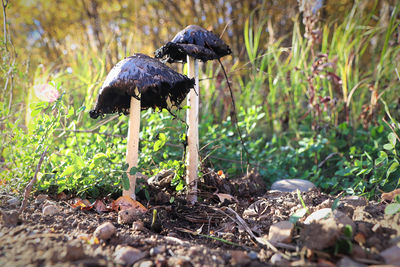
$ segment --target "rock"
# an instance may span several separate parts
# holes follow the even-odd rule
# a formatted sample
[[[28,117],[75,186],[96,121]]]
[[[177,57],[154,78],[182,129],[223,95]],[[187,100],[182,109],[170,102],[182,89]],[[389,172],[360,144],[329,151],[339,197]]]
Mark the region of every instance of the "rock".
[[[136,262],[133,266],[134,267],[150,267],[154,266],[153,262],[150,260],[144,260],[140,262]]]
[[[247,254],[246,252],[239,250],[235,250],[237,251],[231,251],[231,259],[230,261],[231,265],[239,265],[243,266],[249,263],[250,263],[251,259],[250,258]]]
[[[397,245],[395,245],[385,250],[380,253],[380,256],[384,259],[385,263],[389,265],[400,266],[400,247]]]
[[[121,224],[129,224],[133,222],[138,219],[140,215],[143,215],[143,212],[136,208],[132,208],[128,209],[119,211],[118,216],[118,223]]]
[[[62,261],[75,261],[83,258],[86,256],[83,249],[82,243],[77,240],[75,240],[71,242],[66,244],[63,248],[62,253],[61,251],[60,257]]]
[[[164,246],[156,246],[158,247],[154,247],[150,249],[150,256],[152,256],[152,257],[157,255],[161,253],[164,253],[166,251],[166,247]]]
[[[193,266],[189,259],[188,259],[184,257],[179,257],[180,256],[176,257],[170,257],[168,260],[168,265],[170,266],[185,267],[189,267]]]
[[[270,242],[275,242],[290,243],[292,239],[292,234],[294,227],[294,226],[291,222],[287,221],[282,221],[271,225],[271,226],[269,230],[268,238]]]
[[[252,260],[257,260],[258,258],[258,254],[254,251],[250,251],[248,254],[249,258]]]
[[[348,257],[344,257],[338,262],[337,262],[336,266],[339,267],[366,267],[367,265],[354,261]]]
[[[131,265],[140,260],[146,256],[146,252],[143,252],[138,249],[128,246],[117,246],[115,253],[115,262],[119,264],[126,265]]]
[[[116,233],[116,229],[114,225],[112,223],[108,222],[106,222],[99,226],[98,226],[94,232],[94,236],[102,240],[106,240],[110,238]]]
[[[333,246],[340,235],[341,234],[341,230],[334,218],[330,217],[331,218],[321,220],[317,222],[315,222],[308,224],[304,224],[304,227],[301,229],[300,238],[304,243],[305,246],[311,249],[316,249],[321,250]]]
[[[55,205],[48,205],[44,207],[42,211],[42,214],[46,216],[50,216],[55,214],[59,212],[59,208]]]
[[[40,204],[41,204],[47,200],[49,198],[48,195],[43,194],[39,194],[35,199],[34,203],[39,205]]]
[[[132,223],[132,230],[135,231],[144,231],[148,230],[144,227],[144,223],[141,221],[136,221]]]
[[[365,258],[367,257],[367,253],[366,252],[360,245],[356,244],[353,247],[351,254],[352,257],[357,258]]]
[[[354,234],[356,227],[356,226],[354,222],[346,215],[344,213],[337,210],[332,211],[332,209],[328,208],[324,208],[326,209],[321,209],[314,212],[310,215],[308,216],[304,222],[304,224],[309,224],[313,222],[319,222],[323,220],[325,220],[329,218],[334,218],[334,219],[339,226],[341,230],[342,230],[345,225],[350,225],[352,228]]]
[[[289,264],[289,262],[280,255],[281,254],[276,253],[270,258],[270,263],[271,261],[272,265],[277,266],[288,266]]]
[[[20,206],[21,202],[19,198],[17,197],[12,197],[7,200],[7,205],[11,207],[15,207],[13,208]]]
[[[283,192],[292,192],[297,190],[298,189],[302,192],[306,192],[313,188],[315,188],[315,185],[311,182],[306,180],[298,179],[285,179],[274,182],[271,187],[271,190],[277,190]]]
[[[3,211],[0,209],[1,220],[2,224],[6,227],[13,227],[17,225],[21,222],[21,219],[19,217],[19,212],[14,210],[15,211]]]

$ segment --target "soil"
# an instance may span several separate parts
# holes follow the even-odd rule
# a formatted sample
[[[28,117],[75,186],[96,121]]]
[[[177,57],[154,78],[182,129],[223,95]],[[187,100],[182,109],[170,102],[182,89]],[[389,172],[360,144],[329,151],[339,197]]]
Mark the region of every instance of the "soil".
[[[385,203],[369,202],[359,198],[343,198],[337,209],[351,218],[355,225],[351,238],[342,237],[326,248],[320,249],[312,244],[312,240],[325,240],[321,232],[314,233],[316,228],[307,227],[302,217],[296,224],[290,239],[283,243],[277,242],[270,245],[266,241],[271,225],[278,222],[289,220],[292,214],[303,207],[297,194],[268,190],[260,176],[254,173],[233,181],[222,178],[212,170],[208,170],[199,185],[199,202],[192,206],[185,202],[184,197],[162,182],[163,177],[147,187],[150,202],[146,200],[144,191],[138,194],[138,200],[148,208],[148,212],[136,218],[135,222],[127,224],[118,224],[118,211],[98,212],[94,209],[84,210],[78,207],[73,208],[74,196],[34,196],[29,202],[25,211],[19,214],[18,209],[20,205],[10,193],[0,195],[0,210],[3,215],[0,221],[0,266],[125,266],[118,257],[118,251],[127,246],[135,248],[136,259],[130,261],[133,266],[293,266],[334,266],[344,259],[350,258],[355,261],[366,264],[384,264],[384,259],[378,254],[399,241],[400,215],[389,216],[384,214]],[[321,193],[317,188],[300,194],[310,213],[321,208],[331,207],[336,197]],[[116,228],[116,233],[108,240],[100,240],[92,236],[96,228],[104,222],[111,222]],[[58,212],[44,216],[43,207],[50,204],[58,208]],[[101,199],[107,205],[111,200]]]

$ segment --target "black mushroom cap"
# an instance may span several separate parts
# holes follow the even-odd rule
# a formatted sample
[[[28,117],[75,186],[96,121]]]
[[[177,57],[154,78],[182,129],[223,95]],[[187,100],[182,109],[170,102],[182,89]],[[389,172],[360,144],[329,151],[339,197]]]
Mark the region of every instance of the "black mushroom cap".
[[[156,58],[161,58],[165,61],[171,63],[181,61],[185,62],[187,55],[203,61],[218,59],[226,55],[231,54],[231,49],[217,36],[213,33],[197,25],[190,25],[183,30],[177,33],[170,43],[169,41],[167,44],[156,50],[155,55]]]
[[[130,103],[131,97],[138,97],[135,93],[135,87],[140,93],[141,109],[155,108],[156,107],[169,109],[172,106],[178,107],[185,98],[188,93],[194,86],[194,79],[190,79],[186,76],[176,72],[158,60],[143,54],[138,53],[119,62],[113,67],[107,76],[99,93],[96,104],[94,109],[89,112],[90,117],[95,119],[102,114],[118,113],[129,114]]]

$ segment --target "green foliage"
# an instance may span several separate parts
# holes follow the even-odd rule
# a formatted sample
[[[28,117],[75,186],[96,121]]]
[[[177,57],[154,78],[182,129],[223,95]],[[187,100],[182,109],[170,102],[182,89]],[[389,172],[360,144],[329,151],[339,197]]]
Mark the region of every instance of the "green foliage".
[[[395,199],[395,202],[388,204],[385,209],[385,214],[390,215],[396,214],[396,213],[400,212],[400,195],[396,195]]]

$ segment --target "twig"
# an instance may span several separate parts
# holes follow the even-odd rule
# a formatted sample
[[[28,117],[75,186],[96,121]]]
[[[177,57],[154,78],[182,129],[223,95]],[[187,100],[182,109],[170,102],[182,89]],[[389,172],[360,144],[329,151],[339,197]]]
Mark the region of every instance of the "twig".
[[[24,198],[22,202],[21,206],[19,210],[20,213],[26,208],[27,202],[33,186],[36,182],[37,178],[37,175],[40,169],[49,146],[47,146],[42,154],[36,169],[34,176],[29,183],[25,188],[24,193]]]
[[[320,163],[318,166],[318,168],[321,168],[325,163],[325,162],[335,155],[336,155],[340,154],[338,152],[334,152],[332,153],[331,153],[321,162]]]
[[[280,255],[285,259],[290,260],[290,256],[287,255],[281,252],[273,245],[267,240],[263,238],[256,237],[250,228],[247,224],[234,210],[229,207],[224,207],[224,208],[235,216],[235,218],[233,218],[229,215],[225,213],[222,209],[214,208],[216,210],[222,213],[230,218],[239,225],[242,226],[251,237],[253,239],[259,244],[265,246],[269,248],[274,252],[279,254]]]
[[[3,28],[4,38],[4,42],[6,50],[7,52],[7,22],[6,9],[8,4],[8,0],[2,0],[3,17]]]

